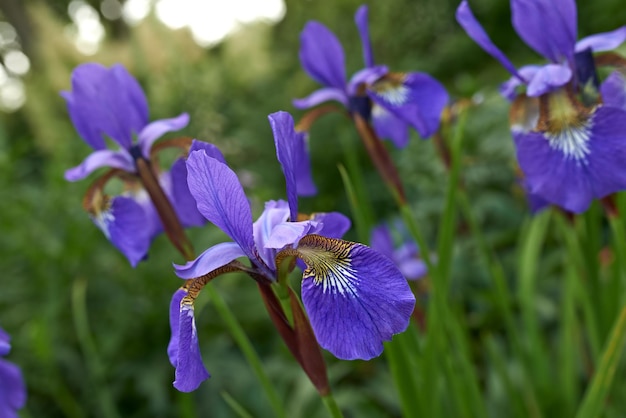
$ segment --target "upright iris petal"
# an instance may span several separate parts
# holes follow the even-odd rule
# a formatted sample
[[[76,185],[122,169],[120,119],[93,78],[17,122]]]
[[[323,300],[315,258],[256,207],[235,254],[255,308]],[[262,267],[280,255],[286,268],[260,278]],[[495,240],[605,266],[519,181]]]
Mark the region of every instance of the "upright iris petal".
[[[525,43],[547,59],[558,64],[564,60],[572,61],[577,35],[577,14],[575,0],[511,0],[512,22],[516,31]]]
[[[80,136],[97,152],[107,149],[104,134],[118,144],[120,149],[111,151],[107,154],[100,152],[96,164],[93,158],[88,157],[82,164],[66,173],[66,178],[71,181],[82,179],[98,168],[107,166],[133,172],[135,168],[131,165],[120,165],[120,161],[133,161],[129,151],[134,146],[133,137],[138,136],[138,145],[144,158],[149,159],[149,148],[157,138],[167,132],[184,128],[188,123],[188,114],[182,114],[175,118],[160,120],[149,123],[147,100],[137,80],[122,66],[118,64],[108,68],[96,63],[86,63],[77,67],[72,74],[72,90],[61,92],[62,97],[66,100],[71,119]]]
[[[325,101],[335,100],[346,106],[351,113],[357,113],[367,120],[372,116],[374,129],[380,138],[392,140],[400,148],[408,143],[408,126],[414,127],[423,138],[431,136],[439,127],[441,114],[448,101],[447,92],[439,82],[426,74],[416,73],[397,75],[391,74],[386,66],[375,64],[369,35],[367,6],[362,5],[355,14],[355,21],[361,40],[366,68],[356,72],[347,84],[345,83],[343,50],[336,37],[324,26],[317,22],[309,22],[305,27],[301,36],[300,58],[304,69],[312,78],[325,86],[304,99],[295,100],[293,105],[299,108],[307,108],[318,105]],[[376,107],[383,108],[385,112],[373,112]]]
[[[214,158],[208,156],[205,151],[199,150],[190,154],[187,160],[189,190],[197,202],[199,211],[203,216],[221,229],[237,242],[248,257],[255,259],[255,252],[253,234],[251,209],[242,187],[236,175],[228,166]]]
[[[415,305],[415,298],[406,281],[390,259],[364,245],[312,235],[303,238],[297,248],[301,258],[308,265],[303,275],[302,288],[302,298],[316,336],[320,344],[340,359],[370,359],[379,355],[383,349],[383,341],[389,341],[392,336],[405,330],[409,323],[409,319]]]

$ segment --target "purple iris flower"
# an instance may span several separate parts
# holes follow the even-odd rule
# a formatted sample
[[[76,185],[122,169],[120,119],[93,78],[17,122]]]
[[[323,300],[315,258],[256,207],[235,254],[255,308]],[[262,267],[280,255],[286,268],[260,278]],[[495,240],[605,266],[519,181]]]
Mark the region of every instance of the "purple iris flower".
[[[448,95],[444,87],[436,80],[427,74],[418,72],[404,73],[391,73],[385,65],[375,65],[368,29],[368,8],[364,4],[356,12],[355,21],[359,31],[363,49],[365,68],[355,73],[348,83],[346,79],[344,51],[336,36],[324,25],[315,21],[308,22],[301,34],[300,60],[305,71],[316,81],[325,86],[305,98],[294,100],[293,105],[300,109],[307,109],[330,100],[338,101],[352,112],[358,112],[367,120],[371,119],[378,136],[392,140],[397,147],[401,148],[407,145],[409,138],[409,127],[415,128],[424,139],[431,136],[439,127],[441,113],[448,101]]]
[[[236,174],[224,163],[201,151],[191,153],[187,161],[189,187],[202,214],[226,233],[234,241],[217,244],[183,266],[175,266],[176,273],[180,278],[191,279],[213,275],[238,258],[245,257],[250,260],[250,269],[269,283],[275,283],[278,275],[276,261],[284,256],[297,257],[304,267],[302,279],[302,300],[319,344],[340,359],[370,359],[381,354],[383,347],[382,342],[405,330],[414,307],[415,299],[405,279],[392,261],[378,252],[364,245],[340,239],[350,226],[349,220],[339,213],[319,213],[309,216],[299,215],[297,202],[300,153],[291,115],[285,112],[277,112],[269,116],[275,140],[277,155],[286,179],[287,201],[269,201],[257,221],[253,223],[250,205]],[[186,299],[187,291],[179,288],[172,300],[170,315],[172,337],[168,350],[171,362],[176,368],[175,388],[184,391],[194,390],[209,375],[202,362],[193,315],[193,301]]]
[[[511,0],[513,26],[521,38],[532,48],[551,63],[544,65],[529,65],[517,69],[493,43],[471,12],[467,1],[463,1],[457,9],[456,18],[471,38],[505,67],[514,76],[501,87],[501,94],[514,101],[511,111],[511,128],[520,167],[523,173],[527,191],[536,198],[576,213],[584,212],[592,201],[626,188],[626,171],[623,164],[626,159],[626,97],[624,79],[615,72],[601,84],[598,80],[592,53],[614,49],[626,40],[626,26],[610,32],[589,36],[577,42],[577,10],[574,0]],[[589,97],[589,89],[596,94]]]
[[[10,342],[10,337],[1,327],[0,330],[0,417],[7,418],[18,417],[17,411],[25,405],[26,399],[26,390],[23,378],[20,370],[16,365],[1,358],[7,355],[11,349]]]
[[[189,118],[186,112],[174,118],[149,122],[147,100],[138,82],[119,64],[108,68],[96,63],[88,63],[78,66],[72,73],[72,90],[62,92],[73,124],[80,135],[94,150],[80,165],[66,171],[65,177],[69,182],[83,179],[97,169],[105,167],[112,169],[110,178],[117,177],[123,181],[124,193],[110,198],[103,190],[106,181],[98,182],[85,199],[85,206],[95,223],[105,235],[128,259],[133,266],[146,257],[151,240],[164,229],[154,205],[137,174],[137,159],[150,162],[155,141],[167,132],[182,129],[188,124]],[[195,206],[195,202],[189,193],[186,181],[187,171],[184,159],[178,159],[169,171],[160,170],[156,165],[151,165],[160,186],[169,199],[184,226],[200,226],[206,222]],[[220,153],[213,145],[194,141],[187,145],[191,150],[204,149],[211,153]]]
[[[427,274],[427,267],[425,262],[419,258],[419,250],[417,244],[413,241],[409,239],[405,239],[401,245],[397,246],[394,243],[393,237],[389,228],[385,225],[379,225],[372,230],[371,239],[371,248],[393,260],[400,271],[407,280],[417,280],[423,277]]]

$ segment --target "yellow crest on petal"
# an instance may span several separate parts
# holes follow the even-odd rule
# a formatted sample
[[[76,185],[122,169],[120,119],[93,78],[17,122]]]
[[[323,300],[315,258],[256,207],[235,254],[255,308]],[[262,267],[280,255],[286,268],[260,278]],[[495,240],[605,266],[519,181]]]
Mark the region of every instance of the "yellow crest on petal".
[[[352,264],[351,251],[356,244],[352,242],[315,235],[308,235],[301,239],[296,250],[299,256],[305,263],[307,267],[303,274],[303,279],[312,279],[316,285],[322,286],[323,293],[348,294],[357,295],[357,288],[358,278]]]
[[[406,74],[400,73],[388,73],[370,86],[373,91],[388,103],[394,106],[400,106],[408,102],[410,94],[410,89],[404,84],[406,80]]]

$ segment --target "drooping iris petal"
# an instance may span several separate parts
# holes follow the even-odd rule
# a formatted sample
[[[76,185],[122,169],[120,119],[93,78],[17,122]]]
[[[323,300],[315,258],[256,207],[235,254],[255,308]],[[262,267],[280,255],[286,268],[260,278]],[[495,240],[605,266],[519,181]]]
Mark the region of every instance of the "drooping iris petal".
[[[351,228],[351,222],[349,218],[338,212],[329,212],[327,213],[314,213],[311,217],[312,220],[321,224],[321,229],[316,233],[329,238],[335,238],[339,239]]]
[[[540,54],[555,63],[560,63],[564,59],[572,62],[577,36],[577,13],[575,0],[511,0],[512,23],[515,29],[524,42]]]
[[[336,37],[327,27],[320,23],[315,21],[311,21],[306,24],[300,36],[300,46],[299,55],[301,63],[306,72],[315,80],[321,84],[326,86],[333,87],[343,90],[346,84],[345,69],[345,61],[343,49],[340,43]]]
[[[184,279],[191,279],[200,277],[209,273],[227,264],[236,259],[246,255],[236,242],[225,242],[213,246],[207,249],[194,260],[188,262],[184,265],[174,265],[175,271],[177,276]]]
[[[626,111],[626,78],[620,71],[613,71],[603,82],[600,87],[601,96],[603,100],[603,106],[615,107]]]
[[[176,360],[175,380],[173,384],[176,389],[183,392],[191,392],[198,388],[201,383],[210,377],[210,375],[204,366],[200,351],[198,337],[195,323],[193,306],[183,303],[180,308],[179,325],[178,350]]]
[[[448,101],[448,95],[444,87],[435,79],[424,73],[408,73],[406,74],[390,74],[372,85],[368,90],[368,94],[376,103],[415,128],[423,138],[427,138],[437,131],[439,127],[441,114]]]
[[[307,109],[318,105],[325,102],[334,100],[340,103],[344,106],[348,107],[348,97],[344,90],[332,87],[322,88],[315,91],[307,97],[299,99],[294,99],[292,102],[293,106],[299,109]]]
[[[0,356],[4,356],[8,354],[9,353],[11,348],[10,343],[10,337],[8,333],[1,328],[0,329]]]
[[[290,219],[293,221],[297,220],[298,214],[298,198],[296,176],[297,164],[301,158],[297,152],[302,149],[298,145],[297,141],[299,140],[296,135],[293,118],[288,112],[280,111],[269,115],[268,117],[274,137],[275,146],[277,158],[281,166],[285,178],[286,184],[287,199],[290,207]]]
[[[342,359],[370,359],[379,355],[383,349],[383,341],[389,341],[392,336],[405,330],[409,323],[409,319],[415,304],[415,299],[405,279],[391,260],[370,248],[360,244],[313,235],[309,235],[301,240],[297,249],[301,258],[308,266],[303,275],[302,288],[302,299],[310,319],[312,327],[321,346]]]
[[[17,411],[23,407],[26,401],[26,389],[22,375],[19,367],[12,363],[0,358],[0,417],[7,418],[19,418]]]
[[[565,129],[557,134],[533,132],[513,131],[513,136],[516,144],[518,160],[530,192],[551,203],[575,213],[585,212],[592,200],[601,198],[613,193],[626,189],[626,173],[621,168],[626,160],[626,150],[623,133],[626,129],[626,112],[620,109],[603,106],[598,108],[589,120],[581,126]]]
[[[65,171],[65,179],[69,181],[78,181],[83,179],[96,170],[103,167],[117,168],[129,172],[135,172],[135,167],[133,159],[130,154],[123,150],[118,151],[114,151],[106,149],[102,149],[93,152],[79,165]]]
[[[357,26],[361,40],[363,50],[364,62],[367,67],[370,67],[374,65],[374,61],[370,38],[369,34],[368,23],[368,9],[367,5],[361,5],[357,10],[355,14],[355,22]]]
[[[551,64],[540,67],[529,80],[527,90],[527,95],[530,97],[537,97],[541,95],[557,89],[561,87],[570,81],[572,77],[572,72],[568,65],[552,64]]]
[[[513,75],[523,80],[522,76],[517,71],[515,67],[499,48],[495,46],[480,24],[474,16],[468,4],[467,0],[463,0],[456,10],[456,20],[461,25],[468,35],[471,38],[486,52],[492,56],[501,63],[502,66]]]
[[[252,259],[256,259],[253,234],[251,209],[242,187],[236,175],[228,166],[214,158],[208,156],[204,150],[198,150],[191,153],[187,159],[188,179],[189,190],[196,201],[198,209],[203,216],[217,226],[238,243],[246,255]]]
[[[118,196],[112,199],[109,207],[104,209],[97,214],[92,216],[92,220],[103,232],[113,245],[121,251],[127,258],[132,266],[135,267],[139,261],[143,260],[146,256],[149,248],[152,232],[152,226],[146,220],[146,214],[143,208],[133,199],[129,197]]]
[[[614,31],[596,34],[583,38],[576,43],[575,52],[579,52],[589,48],[594,52],[599,52],[612,50],[618,47],[626,41],[626,26],[622,26]]]
[[[392,113],[388,111],[383,107],[375,103],[372,107],[372,123],[377,134],[382,139],[389,139],[394,143],[397,148],[403,148],[407,146],[409,141],[409,125],[403,120],[397,117]]]
[[[173,118],[157,120],[150,123],[143,128],[138,134],[138,144],[141,148],[142,154],[148,160],[150,156],[150,150],[155,141],[161,137],[164,133],[180,130],[187,126],[189,122],[189,116],[186,112]]]
[[[173,294],[170,304],[169,317],[170,328],[171,334],[167,349],[168,357],[172,366],[176,367],[178,361],[180,329],[180,308],[182,299],[188,294],[187,290],[180,288]]]

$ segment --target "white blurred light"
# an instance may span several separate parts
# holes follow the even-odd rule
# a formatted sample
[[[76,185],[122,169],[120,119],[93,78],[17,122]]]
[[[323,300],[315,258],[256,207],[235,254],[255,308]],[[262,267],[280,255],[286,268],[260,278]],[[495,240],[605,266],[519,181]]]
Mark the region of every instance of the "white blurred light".
[[[100,10],[103,16],[107,19],[111,20],[115,20],[119,19],[122,15],[122,6],[118,0],[103,0],[100,5]]]
[[[6,22],[0,22],[0,45],[5,46],[9,45],[15,42],[17,38],[17,34],[15,29],[10,23]]]
[[[125,22],[130,25],[135,25],[141,21],[149,14],[151,5],[151,0],[127,0],[124,4],[122,8],[122,16]]]
[[[30,67],[30,62],[28,58],[22,51],[16,50],[9,50],[4,56],[4,63],[7,69],[11,72],[17,75],[24,75],[29,71]]]
[[[100,22],[99,14],[93,7],[81,0],[73,0],[68,7],[68,12],[73,22],[75,29],[68,32],[73,39],[78,50],[84,54],[91,55],[97,52],[100,43],[104,37],[104,28]]]
[[[0,106],[7,111],[14,111],[21,107],[24,103],[26,98],[25,93],[24,86],[21,80],[16,78],[7,78],[0,86]]]
[[[158,0],[156,4],[156,15],[164,24],[173,29],[179,29],[185,26],[189,27],[196,42],[204,47],[217,43],[229,34],[237,30],[240,25],[249,23],[259,20],[265,20],[271,22],[279,21],[285,15],[285,7],[284,0],[232,0],[228,1],[208,0]]]

